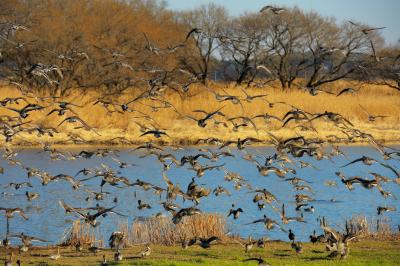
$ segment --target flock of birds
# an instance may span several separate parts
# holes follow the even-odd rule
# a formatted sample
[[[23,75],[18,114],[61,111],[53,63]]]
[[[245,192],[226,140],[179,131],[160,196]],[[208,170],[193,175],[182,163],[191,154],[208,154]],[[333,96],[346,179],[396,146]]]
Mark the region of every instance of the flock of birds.
[[[331,149],[326,148],[327,142],[318,138],[308,139],[300,135],[285,139],[268,132],[270,140],[265,141],[252,137],[225,141],[212,137],[200,139],[194,144],[208,146],[215,145],[218,149],[200,148],[197,154],[185,155],[180,158],[166,152],[163,146],[155,142],[146,142],[134,148],[134,151],[145,151],[141,157],[155,157],[163,169],[161,175],[166,186],[159,186],[139,179],[133,180],[121,175],[119,171],[103,163],[99,167],[81,169],[74,176],[62,173],[54,175],[45,170],[31,167],[19,160],[18,153],[11,148],[14,139],[22,133],[37,134],[38,139],[44,136],[52,137],[61,132],[63,124],[70,124],[75,127],[67,134],[74,143],[84,144],[85,140],[79,134],[81,129],[101,134],[79,116],[80,105],[56,96],[42,97],[32,94],[24,85],[12,81],[21,91],[22,97],[5,98],[0,101],[0,108],[13,112],[16,116],[0,115],[0,129],[6,143],[2,157],[10,166],[22,169],[27,175],[26,181],[18,183],[14,182],[3,185],[3,194],[10,190],[25,190],[26,201],[32,202],[40,198],[40,194],[34,191],[37,179],[43,187],[62,180],[71,185],[73,191],[86,191],[87,201],[94,200],[100,202],[94,207],[84,207],[72,206],[62,199],[58,203],[67,215],[72,215],[93,227],[99,227],[100,221],[109,215],[127,216],[118,210],[118,197],[104,190],[105,185],[121,189],[139,189],[166,199],[159,204],[171,217],[173,224],[180,224],[185,217],[201,214],[202,210],[198,206],[202,198],[233,194],[220,184],[211,189],[198,184],[198,180],[208,171],[224,171],[224,181],[231,183],[235,190],[246,189],[253,196],[252,200],[260,212],[260,218],[246,224],[263,224],[266,230],[278,229],[287,232],[286,227],[291,223],[306,223],[306,213],[316,212],[315,207],[311,205],[313,200],[313,189],[308,181],[295,176],[297,168],[317,168],[301,158],[307,157],[317,160],[331,160],[338,156],[347,157],[335,142],[354,142],[358,140],[365,140],[381,154],[382,159],[363,156],[338,167],[344,168],[355,163],[364,168],[376,164],[392,172],[392,177],[371,172],[369,177],[354,176],[348,177],[339,171],[335,173],[350,191],[357,185],[369,190],[377,189],[384,198],[397,197],[385,188],[385,184],[395,183],[400,184],[400,171],[386,161],[400,161],[400,150],[382,144],[371,135],[356,128],[351,121],[340,114],[331,112],[311,113],[285,102],[270,102],[265,94],[251,95],[243,89],[244,97],[222,94],[209,89],[218,103],[242,106],[242,102],[250,103],[259,100],[269,108],[273,108],[278,104],[288,106],[288,111],[282,118],[265,113],[250,117],[242,115],[231,117],[224,113],[224,106],[214,110],[193,110],[193,114],[183,114],[163,97],[165,87],[161,78],[148,81],[149,88],[137,97],[123,103],[118,102],[109,97],[99,98],[85,107],[100,105],[111,115],[140,112],[133,108],[133,104],[144,104],[142,100],[150,100],[161,105],[151,106],[156,113],[165,109],[174,110],[180,117],[197,123],[199,128],[207,128],[209,124],[222,125],[236,132],[242,127],[251,127],[258,133],[257,125],[261,119],[268,124],[272,119],[281,122],[283,128],[294,124],[303,131],[318,132],[311,122],[318,120],[326,121],[339,129],[345,137],[330,135]],[[296,192],[294,196],[296,216],[288,217],[285,204],[280,205],[277,197],[268,188],[254,188],[249,180],[237,173],[230,171],[225,164],[217,164],[221,158],[239,156],[253,164],[261,176],[275,176],[291,184]],[[358,236],[348,225],[344,231],[339,231],[328,225],[326,219],[320,218],[320,224],[323,234],[317,236],[315,230],[310,236],[311,243],[324,242],[330,252],[329,256],[345,258],[349,252],[349,243]],[[43,150],[51,160],[83,160],[95,157],[111,157],[119,169],[140,166],[135,164],[122,161],[116,149],[104,148],[93,150],[83,150],[75,154],[56,149],[50,143],[44,143]],[[49,242],[44,239],[22,233],[13,233],[10,229],[12,220],[19,214],[25,221],[30,219],[23,208],[0,206],[0,213],[4,215],[6,222],[6,235],[1,244],[9,250],[11,238],[20,240],[19,252],[27,252],[34,242]],[[169,137],[168,130],[157,127],[156,117],[140,111],[141,115],[136,121],[141,131],[139,138],[149,135],[158,140]],[[27,75],[45,78],[51,85],[54,81],[48,73],[55,73],[62,79],[62,70],[56,66],[36,63],[27,71]],[[186,167],[194,175],[186,189],[171,181],[167,174],[171,167],[181,168]],[[222,240],[217,237],[196,236],[190,239],[182,236],[182,248],[198,245],[206,250],[213,244]],[[114,260],[123,260],[122,247],[127,236],[122,232],[114,231],[109,238],[109,246],[115,250]],[[28,119],[32,112],[45,112],[50,116],[57,116],[59,121],[56,127],[44,127]],[[246,151],[246,147],[254,145],[272,145],[275,149],[275,154],[254,156]],[[262,239],[254,240],[251,236],[246,240],[236,240],[248,254],[254,246],[265,248],[266,240]],[[295,232],[289,229],[288,238],[294,251],[298,254],[302,252],[302,244],[296,240]],[[245,210],[233,204],[226,217],[237,220]],[[265,5],[260,12],[271,12],[277,15],[287,10]],[[263,213],[267,205],[280,216],[280,220],[276,220]],[[137,210],[151,209],[151,205],[142,199],[137,199]],[[378,215],[397,209],[393,206],[376,206]],[[386,117],[371,114],[361,106],[371,123]],[[147,42],[147,49],[155,53],[167,52]],[[260,265],[270,265],[261,258],[251,257],[243,261],[256,261]],[[338,93],[337,97],[358,91],[351,88],[345,88]],[[87,182],[98,179],[100,183],[96,189],[89,189]],[[151,256],[152,249],[147,244],[145,249],[138,257]],[[112,197],[113,206],[101,206],[100,201]],[[201,30],[196,28],[187,33],[186,40],[194,34],[201,34]],[[381,28],[361,28],[364,34]],[[180,207],[178,201],[191,202],[190,206]],[[238,149],[238,154],[232,153],[229,148],[232,144]],[[78,242],[75,249],[79,252],[86,248]],[[61,257],[59,248],[57,253],[49,258],[56,260]],[[91,245],[88,251],[96,252],[102,249]],[[5,265],[12,265],[12,254],[6,260]],[[141,124],[141,120],[152,121],[152,126]],[[310,93],[315,96],[319,89],[311,88]],[[337,186],[336,181],[330,181],[327,186]],[[4,168],[0,166],[0,174],[7,174]],[[176,51],[177,47],[167,49],[171,53]],[[108,265],[104,254],[102,265]],[[190,82],[195,82],[197,77],[191,77]],[[202,164],[199,160],[206,160],[208,164]],[[154,217],[161,217],[163,213],[157,213]],[[121,137],[116,137],[122,141],[129,141]],[[173,149],[183,149],[177,145]]]

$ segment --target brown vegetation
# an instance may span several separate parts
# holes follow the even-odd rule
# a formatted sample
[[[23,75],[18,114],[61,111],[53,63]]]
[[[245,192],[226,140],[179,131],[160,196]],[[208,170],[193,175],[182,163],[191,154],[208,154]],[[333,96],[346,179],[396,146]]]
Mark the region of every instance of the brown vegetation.
[[[99,246],[103,246],[103,242],[98,229],[94,228],[87,224],[80,221],[81,220],[77,220],[73,222],[71,227],[66,231],[62,237],[61,242],[61,246],[70,246],[74,247],[77,245],[87,246],[88,247],[94,245]]]
[[[183,239],[189,240],[195,237],[202,237],[207,238],[213,236],[217,236],[223,241],[228,239],[227,232],[227,226],[225,217],[220,214],[215,214],[209,213],[207,214],[201,214],[184,218],[182,222],[177,225],[173,224],[170,217],[151,217],[143,219],[137,219],[130,225],[126,222],[122,222],[118,223],[117,230],[125,234],[124,247],[134,246],[135,245],[151,244],[168,246],[175,245],[179,245]],[[94,245],[99,247],[103,247],[103,238],[99,230],[77,220],[73,223],[71,227],[64,235],[61,240],[61,245],[74,247],[78,244],[88,247]]]
[[[400,240],[400,228],[394,228],[390,225],[390,221],[388,217],[381,217],[368,219],[364,216],[355,216],[346,222],[346,225],[350,228],[350,232],[356,234],[358,239],[362,239],[389,240]]]
[[[335,141],[334,134],[338,137],[346,137],[339,129],[326,122],[317,120],[312,122],[318,133],[311,131],[302,131],[296,123],[290,123],[282,129],[282,123],[274,120],[266,124],[262,119],[257,120],[258,134],[251,126],[239,128],[237,132],[228,129],[221,125],[215,125],[211,122],[206,128],[199,128],[195,121],[181,117],[171,108],[162,108],[155,110],[151,106],[155,107],[163,105],[157,101],[143,100],[129,106],[139,112],[127,113],[108,113],[104,107],[92,105],[100,96],[96,90],[85,93],[84,98],[78,89],[65,99],[80,105],[86,105],[82,108],[73,108],[80,117],[99,132],[100,136],[91,131],[76,129],[72,125],[64,124],[58,127],[59,133],[53,137],[45,136],[38,137],[35,133],[22,132],[15,136],[14,145],[27,145],[38,144],[46,142],[58,144],[79,144],[79,138],[85,140],[89,144],[115,144],[126,145],[143,142],[152,138],[151,136],[138,138],[142,133],[138,124],[150,127],[156,126],[167,129],[169,137],[165,137],[161,140],[166,143],[175,144],[181,143],[192,144],[200,138],[204,138],[212,135],[223,140],[227,140],[251,136],[266,140],[270,139],[265,132],[271,132],[280,137],[290,137],[300,134],[310,137],[318,137],[322,139]],[[265,99],[256,99],[251,103],[243,102],[243,107],[228,102],[220,103],[215,100],[214,95],[200,86],[192,85],[189,94],[194,96],[182,98],[178,94],[168,93],[164,98],[169,102],[183,115],[193,115],[192,110],[201,109],[210,111],[215,110],[223,106],[223,112],[229,117],[244,115],[250,117],[265,113],[281,118],[291,107],[281,104],[275,104],[274,108],[270,108],[267,102],[277,102],[284,101],[311,113],[329,111],[341,113],[359,129],[371,133],[376,139],[388,141],[399,141],[399,135],[400,116],[397,110],[400,97],[397,92],[384,86],[370,85],[361,85],[357,82],[341,81],[329,86],[329,90],[336,93],[346,86],[351,86],[360,88],[358,92],[353,95],[340,96],[321,94],[315,97],[302,90],[283,91],[269,86],[262,88],[245,89],[250,94],[269,94]],[[33,125],[40,125],[46,127],[56,127],[64,118],[54,114],[46,116],[52,108],[48,108],[42,111],[32,112],[29,118]],[[242,87],[217,84],[209,87],[222,93],[221,88],[233,95],[244,97]],[[133,88],[118,96],[108,97],[115,102],[122,103],[139,95],[139,90]],[[7,87],[1,87],[1,92],[8,97],[16,97],[21,95],[18,90]],[[374,122],[370,122],[367,115],[361,106],[373,115],[383,115],[388,117],[378,119]],[[4,108],[0,110],[0,115],[15,115],[15,113]],[[145,120],[141,113],[149,114],[154,121]],[[79,136],[78,140],[70,140],[75,134]],[[229,129],[231,124],[227,122]]]
[[[183,239],[189,240],[195,237],[200,237],[207,238],[212,236],[216,236],[223,240],[227,238],[226,234],[227,230],[226,219],[220,214],[202,214],[194,216],[185,217],[183,221],[177,225],[174,225],[169,217],[159,218],[149,218],[142,221],[138,220],[134,221],[131,227],[128,239],[128,245],[148,243],[160,245],[166,245],[168,246],[180,244]]]

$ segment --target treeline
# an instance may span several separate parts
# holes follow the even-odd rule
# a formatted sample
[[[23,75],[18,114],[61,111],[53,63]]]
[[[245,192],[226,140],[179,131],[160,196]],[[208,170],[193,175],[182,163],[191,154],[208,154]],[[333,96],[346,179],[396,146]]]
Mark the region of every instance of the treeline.
[[[268,11],[244,14],[238,17],[231,17],[224,8],[213,4],[182,12],[174,12],[168,9],[164,3],[154,0],[2,0],[0,5],[0,75],[2,79],[12,82],[22,88],[33,88],[63,95],[73,88],[95,88],[111,94],[119,93],[132,86],[148,87],[150,94],[168,88],[184,94],[194,82],[206,84],[209,80],[234,81],[238,84],[261,85],[278,80],[283,89],[291,88],[299,79],[305,88],[316,88],[344,78],[358,79],[388,85],[400,90],[400,47],[386,47],[378,30],[370,30],[371,26],[347,22],[339,24],[332,18],[323,17],[316,13],[303,11],[298,8],[292,8],[278,14]]]

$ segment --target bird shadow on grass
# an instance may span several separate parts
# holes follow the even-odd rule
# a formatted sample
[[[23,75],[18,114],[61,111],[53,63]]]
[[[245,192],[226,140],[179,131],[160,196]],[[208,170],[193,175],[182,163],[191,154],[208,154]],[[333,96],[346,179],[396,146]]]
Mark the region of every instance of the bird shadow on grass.
[[[139,256],[132,256],[128,257],[124,257],[127,259],[140,259],[143,257]]]
[[[34,257],[40,257],[38,258],[43,257],[49,257],[49,255],[41,254],[29,254],[29,256]]]
[[[320,254],[325,253],[324,251],[314,250],[311,251],[311,252],[316,254]]]
[[[289,257],[290,255],[289,254],[275,253],[272,255],[279,257]]]
[[[211,254],[204,252],[199,252],[192,255],[195,256],[200,256],[212,259],[217,259],[219,258],[218,255]]]
[[[304,257],[302,258],[306,261],[327,261],[331,260],[330,258],[326,257]]]
[[[50,265],[46,262],[36,262],[35,265],[42,266],[47,266]]]

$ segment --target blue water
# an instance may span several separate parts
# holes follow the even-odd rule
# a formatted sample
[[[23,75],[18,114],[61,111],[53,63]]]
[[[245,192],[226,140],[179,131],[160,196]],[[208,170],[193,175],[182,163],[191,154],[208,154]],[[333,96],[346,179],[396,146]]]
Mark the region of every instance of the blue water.
[[[307,156],[299,159],[311,163],[320,170],[309,168],[300,168],[298,162],[295,166],[287,165],[296,169],[296,175],[288,173],[287,178],[297,176],[310,182],[315,194],[311,194],[306,191],[295,191],[292,185],[272,173],[266,177],[261,176],[253,163],[243,160],[241,151],[231,150],[235,157],[220,158],[218,162],[213,163],[205,159],[198,159],[201,164],[215,165],[225,163],[226,168],[241,175],[255,188],[265,188],[276,196],[279,202],[274,205],[280,208],[285,203],[287,217],[296,216],[294,197],[296,193],[307,194],[317,200],[309,203],[317,210],[313,213],[304,213],[307,223],[290,222],[285,228],[294,230],[298,239],[305,241],[315,228],[320,233],[318,217],[325,216],[331,224],[343,225],[345,220],[356,215],[364,215],[370,218],[377,218],[376,206],[395,206],[398,211],[384,213],[394,228],[400,223],[400,202],[391,197],[384,199],[376,188],[368,190],[356,184],[354,191],[349,191],[334,173],[339,170],[347,176],[359,175],[365,178],[372,179],[368,172],[375,172],[392,178],[396,177],[391,171],[378,164],[367,166],[361,163],[353,164],[344,168],[338,168],[353,159],[366,155],[383,161],[378,152],[371,147],[363,146],[346,146],[341,148],[349,158],[336,157],[331,160],[316,160]],[[53,243],[58,243],[64,231],[68,229],[77,216],[66,214],[57,201],[62,200],[75,207],[85,207],[94,206],[97,202],[93,200],[88,202],[84,200],[88,195],[83,189],[100,190],[101,176],[85,182],[86,187],[75,191],[67,181],[52,182],[46,186],[41,185],[39,178],[33,177],[29,180],[34,188],[16,190],[5,187],[7,183],[28,181],[26,172],[21,166],[11,166],[3,159],[0,164],[6,170],[0,177],[0,207],[19,207],[25,210],[29,217],[27,222],[17,215],[12,219],[10,228],[13,233],[25,232],[30,235],[46,239]],[[213,194],[206,198],[202,198],[198,207],[205,212],[221,213],[226,215],[232,203],[244,210],[239,219],[233,220],[231,216],[228,220],[229,231],[247,238],[250,233],[254,238],[263,237],[274,239],[287,240],[287,234],[278,229],[267,232],[262,223],[249,225],[245,224],[261,218],[265,215],[280,222],[279,214],[267,205],[261,212],[252,201],[254,194],[244,187],[240,190],[235,190],[232,182],[224,181],[224,171],[207,171],[203,177],[196,179],[196,183],[212,189],[221,184],[231,192],[232,196],[222,195],[216,198]],[[158,186],[167,187],[161,175],[162,166],[154,156],[139,158],[145,151],[133,152],[129,149],[119,149],[119,160],[139,165],[140,166],[120,169],[110,156],[103,158],[94,156],[90,159],[65,160],[55,161],[50,160],[49,155],[37,149],[23,149],[18,151],[17,159],[26,167],[34,167],[55,175],[61,173],[74,176],[82,168],[100,167],[103,162],[133,182],[138,178]],[[159,203],[165,200],[165,192],[162,200],[150,191],[144,191],[139,188],[131,187],[119,189],[106,184],[103,190],[110,192],[103,201],[98,202],[103,206],[110,207],[115,205],[112,201],[116,195],[119,199],[116,210],[128,216],[127,218],[111,215],[97,219],[101,222],[99,229],[105,237],[112,231],[117,229],[118,222],[132,222],[136,217],[150,216],[160,212],[167,214]],[[187,170],[188,164],[177,169],[173,164],[167,174],[173,183],[179,183],[184,192],[195,172]],[[257,147],[245,149],[250,154],[270,155],[274,154],[274,149],[269,147]],[[163,153],[171,152],[179,159],[184,155],[198,153],[198,148],[188,147],[183,150],[174,151],[166,149]],[[383,188],[400,198],[400,185],[392,182],[383,184]],[[26,201],[25,192],[26,190],[40,193],[40,198],[31,202]],[[137,210],[137,199],[142,199],[153,207],[149,210]],[[0,237],[4,237],[7,223],[2,212],[0,216]],[[177,203],[182,207],[189,207],[193,203],[178,198]],[[323,184],[328,180],[335,180],[339,187],[329,187]],[[389,160],[384,162],[400,169],[399,160]],[[79,153],[79,149],[65,149],[61,152]],[[336,203],[330,200],[336,198]],[[78,178],[85,178],[82,174]]]

